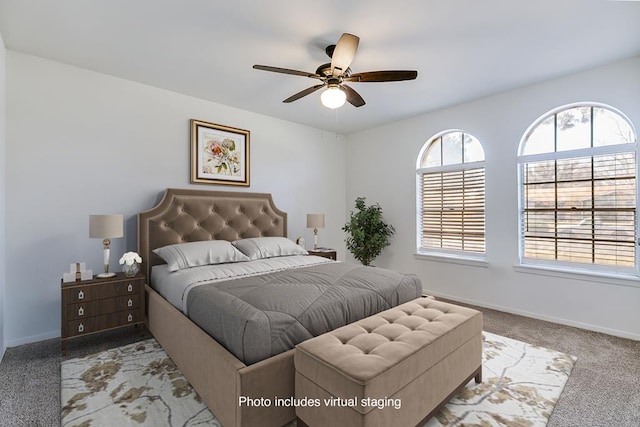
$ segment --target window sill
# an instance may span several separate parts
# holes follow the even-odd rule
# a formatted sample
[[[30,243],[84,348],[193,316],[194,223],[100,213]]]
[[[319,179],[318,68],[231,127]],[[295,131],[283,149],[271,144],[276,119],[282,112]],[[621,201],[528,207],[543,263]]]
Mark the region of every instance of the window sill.
[[[457,264],[480,267],[488,268],[488,262],[484,259],[469,257],[449,255],[450,254],[431,254],[415,253],[413,258],[433,261],[450,263]]]
[[[570,279],[579,280],[630,287],[640,287],[640,277],[630,274],[618,274],[581,270],[556,268],[547,266],[529,265],[521,265],[513,265],[514,271],[522,273],[549,276]]]

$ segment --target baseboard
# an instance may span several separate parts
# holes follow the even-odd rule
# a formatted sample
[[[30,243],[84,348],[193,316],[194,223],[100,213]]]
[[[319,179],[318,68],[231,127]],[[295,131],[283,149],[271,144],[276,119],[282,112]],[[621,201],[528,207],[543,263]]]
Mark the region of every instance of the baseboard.
[[[496,310],[531,318],[583,329],[633,340],[640,341],[640,335],[628,332],[603,327],[586,323],[578,322],[567,319],[521,310],[511,308],[470,299],[462,298],[455,296],[432,292],[425,290],[426,294],[445,299]]]
[[[9,348],[31,343],[45,340],[55,338],[60,338],[60,330],[56,330],[48,333],[31,336],[19,338],[11,340],[6,343],[6,348]]]

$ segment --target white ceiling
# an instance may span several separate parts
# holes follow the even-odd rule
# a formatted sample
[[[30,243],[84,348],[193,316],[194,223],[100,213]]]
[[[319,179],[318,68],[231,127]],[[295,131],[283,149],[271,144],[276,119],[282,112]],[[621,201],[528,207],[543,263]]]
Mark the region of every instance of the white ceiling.
[[[0,32],[8,49],[23,52],[243,109],[346,134],[521,86],[622,59],[640,55],[640,2],[595,0],[397,0],[326,0],[313,2],[302,0],[232,0],[223,2],[216,0],[0,0]],[[360,36],[360,46],[351,67],[354,72],[395,69],[416,69],[419,77],[414,81],[385,83],[352,83],[368,104],[357,109],[348,104],[334,112],[320,106],[320,91],[287,105],[280,101],[318,81],[303,77],[253,70],[253,63],[312,72],[329,59],[323,51],[328,44],[335,44],[344,31]]]

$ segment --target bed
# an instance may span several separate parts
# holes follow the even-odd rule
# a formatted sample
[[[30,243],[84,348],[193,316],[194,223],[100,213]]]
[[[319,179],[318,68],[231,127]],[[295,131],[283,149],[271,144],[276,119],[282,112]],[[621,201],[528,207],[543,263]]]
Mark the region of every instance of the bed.
[[[147,327],[224,426],[282,426],[295,418],[295,408],[291,406],[276,406],[274,397],[285,398],[294,396],[294,378],[293,349],[244,360],[228,343],[211,337],[221,325],[226,314],[201,327],[183,313],[178,302],[170,301],[147,284]],[[275,238],[287,236],[287,215],[275,206],[270,194],[261,193],[213,191],[190,189],[167,189],[159,203],[153,208],[138,215],[138,247],[143,260],[143,270],[149,284],[153,273],[154,280],[158,280],[156,272],[164,266],[165,260],[153,251],[171,245],[189,242],[234,241],[245,239],[268,237]],[[346,277],[359,274],[355,266],[322,259],[309,266],[293,269],[297,275],[306,270],[306,277],[315,277],[319,269],[335,270],[333,281],[339,281]],[[243,285],[261,289],[266,277],[273,278],[265,274],[251,277]],[[197,286],[196,290],[211,289],[220,300],[219,288],[228,293],[228,282],[222,282],[218,285]],[[300,279],[287,271],[272,274],[277,279],[296,283]],[[235,300],[234,296],[228,302],[223,302],[214,310],[201,306],[199,312],[217,312]],[[206,292],[199,294],[192,290],[194,308]],[[355,282],[361,281],[367,287],[368,280],[366,276],[356,276]],[[256,301],[273,300],[264,294],[250,303],[257,305]],[[404,297],[390,296],[394,304],[402,303]],[[253,333],[258,338],[262,333],[258,326]],[[325,268],[322,263],[334,264]],[[315,258],[306,256],[303,261]],[[227,334],[233,338],[236,332]],[[348,323],[354,319],[341,320]],[[260,340],[253,338],[248,342]]]

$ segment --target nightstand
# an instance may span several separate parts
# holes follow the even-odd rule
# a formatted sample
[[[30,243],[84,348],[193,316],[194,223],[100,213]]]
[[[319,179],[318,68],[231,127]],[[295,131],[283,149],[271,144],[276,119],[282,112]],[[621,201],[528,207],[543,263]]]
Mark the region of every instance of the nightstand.
[[[62,350],[66,353],[66,344],[67,340],[86,335],[126,326],[144,324],[145,320],[144,287],[145,279],[141,273],[133,277],[127,277],[122,273],[117,273],[115,277],[107,278],[96,278],[92,280],[61,283],[62,318],[61,331]]]
[[[314,250],[308,250],[308,254],[311,255],[319,256],[334,260],[337,260],[337,254],[336,250],[332,249],[318,249]]]

